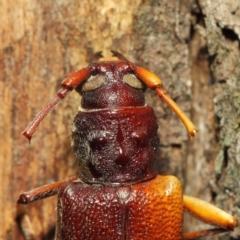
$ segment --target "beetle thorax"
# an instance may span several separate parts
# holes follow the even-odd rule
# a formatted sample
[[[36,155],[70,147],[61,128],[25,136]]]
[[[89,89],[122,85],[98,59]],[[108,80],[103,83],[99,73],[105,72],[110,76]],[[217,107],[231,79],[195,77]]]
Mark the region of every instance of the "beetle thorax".
[[[151,178],[156,175],[155,168],[155,163],[157,159],[157,149],[158,143],[156,118],[151,107],[136,107],[135,108],[109,109],[94,111],[79,112],[75,118],[73,126],[73,147],[77,161],[80,167],[80,178],[86,182],[110,182],[121,183],[142,181],[143,179]]]

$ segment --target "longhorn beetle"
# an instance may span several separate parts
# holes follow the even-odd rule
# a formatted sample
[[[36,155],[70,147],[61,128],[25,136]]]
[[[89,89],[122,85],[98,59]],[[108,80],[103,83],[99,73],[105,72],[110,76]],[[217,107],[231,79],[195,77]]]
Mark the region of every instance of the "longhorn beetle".
[[[198,130],[163,89],[161,81],[157,76],[149,71],[130,62],[119,53],[112,51],[113,56],[109,58],[103,58],[101,52],[97,53],[88,66],[72,74],[62,82],[62,87],[57,94],[40,112],[22,134],[30,140],[39,124],[51,109],[73,89],[82,95],[81,106],[72,126],[72,144],[79,167],[79,176],[68,180],[47,185],[22,194],[17,203],[26,204],[58,193],[58,206],[56,234],[56,240],[101,240],[105,239],[112,240],[160,240],[195,239],[199,237],[232,230],[238,225],[237,219],[208,203],[192,197],[182,195],[182,188],[178,179],[173,176],[159,176],[156,171],[157,151],[159,142],[157,134],[157,120],[152,108],[146,105],[144,99],[144,91],[147,86],[156,91],[157,95],[171,107],[185,125],[192,138]],[[201,220],[215,226],[211,229],[188,233],[183,233],[183,214],[184,208]]]

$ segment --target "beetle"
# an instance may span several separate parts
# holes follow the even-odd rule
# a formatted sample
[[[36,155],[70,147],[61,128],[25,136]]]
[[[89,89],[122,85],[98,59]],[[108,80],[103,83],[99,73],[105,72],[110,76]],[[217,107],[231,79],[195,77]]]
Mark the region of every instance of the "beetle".
[[[156,91],[157,95],[171,107],[185,125],[191,137],[195,136],[197,129],[184,113],[167,94],[163,87],[160,79],[153,73],[128,61],[124,56],[112,50],[113,56],[105,59],[100,52],[96,54],[88,66],[68,76],[62,83],[62,87],[55,96],[38,114],[22,134],[30,140],[42,120],[54,106],[70,92],[74,89],[82,96],[81,105],[72,125],[72,145],[79,168],[79,175],[68,180],[47,185],[21,194],[18,200],[18,204],[26,204],[58,193],[58,202],[56,240],[88,240],[115,239],[124,240],[157,239],[164,240],[191,239],[232,230],[238,225],[238,219],[202,200],[183,195],[180,181],[175,176],[161,176],[157,174],[156,165],[159,140],[157,134],[157,119],[152,108],[145,104],[144,95],[144,90],[148,87]],[[185,209],[203,221],[215,226],[215,228],[188,233],[183,233],[183,213]]]

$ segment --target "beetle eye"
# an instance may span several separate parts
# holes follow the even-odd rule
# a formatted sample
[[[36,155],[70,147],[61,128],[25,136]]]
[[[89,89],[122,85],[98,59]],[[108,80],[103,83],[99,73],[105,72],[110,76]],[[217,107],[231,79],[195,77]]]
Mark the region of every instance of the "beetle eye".
[[[129,85],[134,88],[140,89],[144,89],[145,87],[145,86],[142,81],[141,81],[133,74],[127,74],[123,76],[123,81]]]
[[[91,91],[96,89],[102,86],[106,81],[105,76],[101,75],[96,75],[98,76],[93,76],[88,79],[81,87],[81,91],[84,92]]]

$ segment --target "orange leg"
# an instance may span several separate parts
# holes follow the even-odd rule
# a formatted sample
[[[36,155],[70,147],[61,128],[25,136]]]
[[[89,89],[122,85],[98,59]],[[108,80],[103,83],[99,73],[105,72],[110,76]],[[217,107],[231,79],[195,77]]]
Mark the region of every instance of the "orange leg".
[[[61,188],[64,184],[73,182],[73,181],[77,180],[77,177],[73,176],[75,177],[72,177],[67,180],[57,182],[50,184],[45,185],[27,192],[25,192],[19,196],[17,203],[24,204],[28,204],[34,201],[49,197],[54,195],[58,193],[59,188]]]
[[[222,210],[209,203],[199,199],[185,195],[183,198],[184,204],[184,208],[194,216],[204,222],[208,223],[208,224],[216,226],[216,228],[205,230],[201,230],[196,232],[186,233],[184,235],[184,239],[195,239],[199,237],[207,236],[215,234],[234,230],[234,228],[238,226],[238,220],[234,217]]]
[[[67,180],[57,182],[50,184],[45,185],[40,187],[24,193],[20,195],[16,205],[17,211],[16,221],[18,226],[24,237],[24,239],[33,240],[37,239],[32,225],[31,220],[30,220],[26,210],[26,206],[21,205],[24,204],[28,204],[35,201],[48,197],[52,196],[58,193],[58,191],[63,185],[68,184],[78,179],[77,177],[72,177]]]

